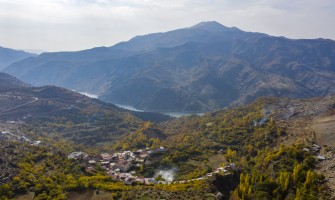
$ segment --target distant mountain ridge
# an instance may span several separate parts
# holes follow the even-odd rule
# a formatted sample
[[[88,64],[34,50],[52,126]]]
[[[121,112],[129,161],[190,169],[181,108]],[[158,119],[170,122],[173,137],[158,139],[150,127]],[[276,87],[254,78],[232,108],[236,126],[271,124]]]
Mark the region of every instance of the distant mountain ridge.
[[[17,88],[28,87],[29,85],[8,74],[0,72],[0,91],[3,90],[8,90],[13,88]]]
[[[242,36],[246,36],[245,32],[242,31],[236,28],[229,28],[222,25],[216,22],[213,21],[209,22],[203,22],[189,28],[179,29],[163,33],[154,33],[146,35],[141,36],[137,36],[126,42],[119,43],[111,48],[116,48],[133,51],[148,51],[153,50],[159,48],[169,48],[178,46],[182,45],[186,43],[195,42],[200,43],[209,42],[217,37],[226,38],[231,37],[238,38]],[[266,34],[254,33],[248,33],[252,36],[260,35],[264,35]]]
[[[29,57],[36,56],[36,54],[34,54],[19,50],[14,50],[9,48],[5,48],[0,46],[0,71],[5,68],[9,65],[13,63]]]
[[[100,47],[82,51],[74,52],[44,53],[34,58],[30,58],[10,65],[5,71],[33,85],[53,84],[79,91],[94,93],[101,99],[109,102],[133,106],[139,109],[153,111],[207,111],[219,109],[229,105],[250,102],[260,96],[279,96],[297,98],[320,96],[335,93],[335,41],[324,39],[296,40],[279,37],[275,37],[260,33],[245,32],[237,28],[228,28],[216,22],[203,22],[192,27],[161,33],[157,33],[141,36],[137,36],[126,42],[122,42],[110,47]]]

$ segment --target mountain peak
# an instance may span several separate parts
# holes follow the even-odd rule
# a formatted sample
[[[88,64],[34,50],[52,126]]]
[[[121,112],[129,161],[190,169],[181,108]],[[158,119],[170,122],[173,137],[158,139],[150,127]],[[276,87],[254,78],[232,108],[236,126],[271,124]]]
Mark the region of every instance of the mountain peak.
[[[229,28],[215,21],[205,21],[207,22],[202,22],[195,25],[190,28],[195,29],[200,29],[210,31],[217,31],[228,30]]]

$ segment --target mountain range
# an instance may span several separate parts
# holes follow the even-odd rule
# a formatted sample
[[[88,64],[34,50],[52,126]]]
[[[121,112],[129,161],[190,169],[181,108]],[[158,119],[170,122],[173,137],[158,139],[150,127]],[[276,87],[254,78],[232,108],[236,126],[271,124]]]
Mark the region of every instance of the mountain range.
[[[36,57],[28,58],[10,65],[4,71],[36,86],[51,84],[83,92],[88,92],[98,95],[100,99],[113,103],[129,105],[142,110],[157,111],[196,111],[200,112],[220,109],[230,105],[240,104],[250,102],[261,96],[276,96],[296,98],[303,98],[327,95],[335,93],[335,42],[328,39],[290,39],[283,37],[276,37],[260,33],[246,32],[234,27],[230,28],[213,21],[203,22],[194,26],[162,33],[155,33],[141,36],[137,36],[126,42],[122,42],[110,47],[101,47],[75,52],[66,52],[44,53]]]
[[[8,48],[2,47],[0,45],[0,71],[5,68],[9,65],[17,61],[19,61],[26,58],[36,56],[36,54],[29,53],[21,50],[16,50]]]

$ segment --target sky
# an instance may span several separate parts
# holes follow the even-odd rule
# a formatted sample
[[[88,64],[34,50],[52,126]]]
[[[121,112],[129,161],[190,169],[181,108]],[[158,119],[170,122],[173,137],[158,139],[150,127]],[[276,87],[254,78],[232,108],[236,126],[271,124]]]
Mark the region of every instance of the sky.
[[[228,27],[237,27],[245,31],[260,32],[276,36],[283,36],[296,39],[301,38],[326,38],[335,40],[335,0],[329,0],[208,0],[87,0],[0,0],[0,46],[16,49],[54,51],[71,51],[87,49],[100,46],[111,46],[119,42],[128,40],[137,35],[143,35],[156,32],[164,32],[180,28],[189,27],[204,21],[216,21]]]

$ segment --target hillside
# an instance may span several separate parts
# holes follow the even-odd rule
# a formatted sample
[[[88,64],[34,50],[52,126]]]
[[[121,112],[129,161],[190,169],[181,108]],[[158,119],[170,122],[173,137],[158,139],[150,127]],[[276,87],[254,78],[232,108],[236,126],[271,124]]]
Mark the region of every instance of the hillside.
[[[44,53],[39,56],[10,65],[5,71],[33,85],[39,85],[52,84],[84,92],[88,92],[99,95],[99,99],[118,104],[129,105],[142,110],[155,111],[213,111],[227,106],[250,102],[261,96],[271,96],[297,98],[304,98],[334,94],[335,76],[335,41],[325,39],[295,40],[282,37],[275,37],[260,33],[252,33],[243,31],[237,28],[228,28],[216,22],[203,22],[192,27],[161,33],[157,33],[136,37],[126,42],[122,42],[111,47],[104,47],[75,52]]]
[[[132,168],[138,176],[152,177],[158,170],[175,169],[174,182],[169,184],[148,184],[134,183],[130,185],[124,184],[105,171],[98,163],[93,171],[87,169],[87,160],[76,160],[66,159],[63,146],[71,145],[65,141],[59,142],[50,151],[48,147],[51,143],[46,142],[39,148],[28,148],[26,156],[16,168],[10,173],[18,173],[10,183],[0,186],[0,194],[13,197],[13,194],[26,194],[32,198],[40,198],[48,196],[54,198],[58,197],[74,199],[78,198],[99,199],[112,195],[114,199],[162,198],[185,199],[296,199],[333,199],[334,195],[333,171],[332,164],[334,160],[335,147],[330,143],[325,146],[320,146],[319,134],[323,134],[327,127],[314,129],[314,123],[332,122],[327,119],[334,116],[335,96],[329,96],[311,99],[261,98],[253,103],[240,107],[234,107],[200,116],[195,116],[184,117],[160,124],[144,123],[134,132],[124,134],[122,138],[112,148],[108,147],[102,149],[94,147],[95,151],[90,151],[93,159],[97,159],[97,154],[104,152],[114,152],[120,150],[155,149],[161,146],[166,147],[166,151],[153,153],[149,156],[150,162],[140,167]],[[216,171],[224,166],[236,166],[234,170],[225,167],[229,172]],[[327,160],[316,160],[318,155],[327,156]],[[11,145],[11,151],[15,151],[15,146]],[[14,163],[18,161],[11,158],[10,162]],[[217,197],[218,191],[223,196]],[[84,146],[92,145],[84,142]],[[36,179],[31,182],[32,175]],[[45,136],[42,141],[47,141]]]
[[[8,74],[0,72],[0,90],[3,91],[9,90],[13,88],[17,88],[28,87],[29,85]]]
[[[36,140],[48,138],[53,138],[57,141],[64,138],[76,144],[85,144],[89,147],[96,145],[112,144],[123,134],[136,130],[143,123],[142,119],[147,121],[158,122],[168,120],[171,118],[162,114],[141,112],[135,112],[122,109],[114,105],[102,102],[96,99],[92,99],[86,96],[66,89],[53,86],[32,87],[7,74],[0,73],[0,122],[14,121],[23,133],[28,134],[33,133],[32,137]]]
[[[35,54],[34,54],[18,50],[8,49],[10,48],[5,48],[0,46],[0,71],[7,67],[9,65],[13,63],[24,59],[29,57],[33,57],[37,55]]]
[[[268,184],[283,172],[292,172],[295,165],[304,164],[303,168],[319,173],[319,181],[326,184],[319,188],[319,194],[324,196],[320,199],[328,199],[328,195],[334,196],[335,183],[332,178],[334,174],[333,165],[335,148],[333,135],[334,131],[334,114],[335,96],[329,96],[309,99],[267,98],[262,98],[251,104],[241,107],[230,108],[220,111],[209,113],[204,116],[196,116],[184,117],[163,123],[158,127],[149,127],[149,130],[154,130],[158,133],[164,133],[164,137],[157,136],[153,141],[145,132],[146,128],[141,128],[135,133],[125,135],[114,148],[136,149],[143,147],[156,147],[160,145],[167,146],[170,151],[154,164],[154,166],[165,166],[178,168],[176,178],[181,180],[195,178],[205,174],[224,163],[235,162],[247,172],[252,173],[253,179],[263,174]],[[291,183],[292,189],[282,194],[274,194],[265,189],[258,188],[257,180],[253,186],[251,199],[257,199],[269,195],[281,199],[285,199],[285,195],[292,196],[299,194],[291,192],[299,187],[296,183]],[[314,159],[317,155],[326,156],[326,161],[318,161]],[[311,199],[318,199],[313,194],[310,195]],[[145,172],[150,174],[150,169]],[[239,192],[239,197],[243,193]]]

